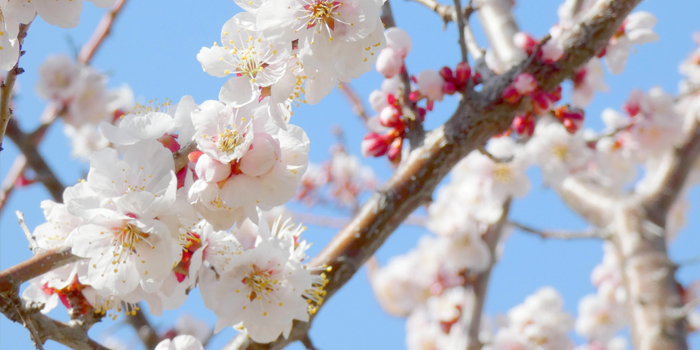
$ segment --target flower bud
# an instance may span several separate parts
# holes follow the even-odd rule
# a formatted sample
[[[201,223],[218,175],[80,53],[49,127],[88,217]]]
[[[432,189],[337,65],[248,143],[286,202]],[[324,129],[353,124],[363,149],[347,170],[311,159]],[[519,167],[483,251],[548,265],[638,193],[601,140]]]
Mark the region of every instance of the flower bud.
[[[531,36],[523,32],[517,32],[513,37],[513,41],[516,47],[523,51],[529,55],[533,53],[535,46],[536,48],[537,42]]]
[[[400,117],[401,115],[400,111],[393,105],[387,105],[380,113],[379,118],[380,124],[386,127],[395,128],[403,128],[403,122]]]
[[[399,137],[398,137],[394,139],[389,147],[388,152],[387,154],[390,161],[395,164],[398,164],[401,160],[403,142],[403,138]]]
[[[371,92],[369,97],[369,101],[371,108],[377,112],[381,112],[383,108],[388,105],[388,98],[387,93],[379,90],[375,90]]]
[[[231,165],[222,163],[212,158],[206,154],[203,154],[198,158],[195,169],[198,178],[203,180],[208,183],[215,183],[227,179],[231,173]]]
[[[266,174],[271,171],[275,164],[279,159],[281,152],[279,141],[275,139],[268,133],[255,133],[251,146],[244,156],[240,159],[239,168],[242,173],[249,176],[260,176]]]
[[[469,79],[471,75],[471,68],[467,62],[461,62],[456,66],[455,73],[456,81],[458,86],[465,86],[468,82]]]
[[[391,48],[395,50],[399,53],[401,57],[406,57],[411,50],[412,46],[411,38],[405,31],[401,29],[396,27],[388,28],[384,33],[387,43],[387,47]]]
[[[554,116],[563,124],[569,133],[573,134],[580,129],[584,122],[584,112],[578,109],[572,110],[568,109],[568,108],[564,106],[557,108],[553,112]]]
[[[455,81],[455,77],[453,71],[448,67],[442,67],[439,72],[441,76],[445,81],[449,82],[453,82]]]
[[[443,93],[449,95],[453,95],[455,92],[456,94],[456,88],[454,84],[454,83],[447,81],[442,87],[442,91]]]
[[[526,95],[533,91],[537,88],[537,82],[535,78],[531,74],[527,73],[520,73],[515,79],[512,85],[517,91],[521,95]]]
[[[382,74],[387,78],[390,78],[400,73],[404,63],[400,53],[393,49],[388,47],[379,52],[375,66],[377,71]]]
[[[527,135],[528,137],[533,135],[535,126],[535,121],[534,117],[530,114],[523,115],[519,115],[515,117],[512,123],[512,127],[515,132],[520,135]]]
[[[164,134],[164,135],[157,139],[163,146],[167,148],[172,152],[177,152],[180,148],[180,146],[177,140],[178,135],[168,134]]]
[[[430,70],[425,70],[420,73],[417,78],[418,82],[418,89],[422,95],[426,96],[429,100],[433,100],[442,101],[444,95],[442,91],[442,87],[445,81],[438,72],[428,69]]]
[[[374,157],[378,157],[383,155],[387,153],[388,147],[391,140],[385,135],[381,135],[373,132],[366,135],[361,143],[361,151],[363,156],[367,157],[371,156]]]
[[[518,91],[513,85],[509,85],[509,86],[505,88],[502,94],[502,97],[505,102],[511,104],[515,103],[515,102],[519,101],[522,96]]]
[[[199,157],[203,155],[203,152],[199,151],[194,151],[188,154],[188,158],[189,162],[194,163],[196,163],[199,158]]]

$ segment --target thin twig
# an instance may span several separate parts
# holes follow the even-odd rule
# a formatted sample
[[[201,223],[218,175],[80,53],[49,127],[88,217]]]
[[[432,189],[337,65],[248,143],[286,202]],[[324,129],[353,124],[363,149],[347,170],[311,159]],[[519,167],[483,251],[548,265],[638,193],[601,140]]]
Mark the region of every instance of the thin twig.
[[[511,161],[514,157],[512,156],[505,158],[496,157],[491,153],[484,147],[480,147],[479,149],[478,147],[479,152],[493,161],[493,162],[498,163],[507,163]]]
[[[9,71],[7,73],[4,80],[0,86],[0,152],[2,152],[3,148],[2,146],[7,127],[12,115],[12,110],[10,107],[14,91],[14,87],[17,75],[21,74],[24,70],[19,67],[23,43],[31,24],[31,20],[29,23],[20,25],[17,40],[17,45],[19,45],[20,54],[14,67]]]
[[[465,36],[465,21],[463,16],[457,15],[456,19],[459,35],[459,43],[462,61],[463,62],[468,62],[467,55],[467,46]],[[462,12],[461,0],[454,0],[454,9],[457,14],[461,14]]]
[[[341,92],[345,95],[353,110],[353,112],[361,118],[364,124],[367,124],[369,118],[366,114],[364,104],[361,99],[349,83],[345,82],[341,82]]]
[[[543,238],[566,239],[608,239],[609,235],[598,229],[592,228],[588,230],[579,232],[563,231],[552,231],[538,230],[516,222],[510,221],[508,224],[513,227],[525,232],[535,234]]]
[[[19,224],[27,239],[29,243],[29,247],[33,254],[36,254],[39,249],[40,249],[36,240],[34,236],[27,226],[24,217],[23,213],[19,211],[14,211],[18,219]]]

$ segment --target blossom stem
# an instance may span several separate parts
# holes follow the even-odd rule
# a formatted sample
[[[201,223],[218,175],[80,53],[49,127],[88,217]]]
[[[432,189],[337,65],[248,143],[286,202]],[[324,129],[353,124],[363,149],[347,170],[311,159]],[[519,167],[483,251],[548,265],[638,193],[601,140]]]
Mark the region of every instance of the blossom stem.
[[[12,100],[14,87],[17,76],[24,71],[21,67],[19,67],[23,43],[31,23],[21,24],[17,38],[20,54],[14,67],[8,71],[3,82],[0,86],[0,152],[2,152],[3,148],[2,146],[7,127],[12,115],[12,110],[10,107]]]

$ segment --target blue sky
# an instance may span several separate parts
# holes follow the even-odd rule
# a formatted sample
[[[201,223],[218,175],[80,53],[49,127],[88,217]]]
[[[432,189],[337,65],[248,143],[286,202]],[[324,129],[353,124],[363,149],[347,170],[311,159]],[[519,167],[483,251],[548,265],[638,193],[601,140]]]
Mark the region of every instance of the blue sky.
[[[231,0],[189,1],[156,0],[132,1],[127,5],[110,38],[92,62],[96,68],[109,74],[111,88],[129,84],[141,101],[155,98],[177,100],[184,95],[192,95],[197,102],[216,98],[224,80],[203,73],[195,57],[201,48],[219,40],[221,26],[240,9]],[[487,315],[504,313],[542,286],[552,285],[563,294],[567,311],[575,314],[580,297],[595,291],[590,282],[590,271],[602,259],[601,243],[594,241],[547,241],[515,231],[506,243],[504,255],[494,270],[486,306]],[[601,129],[600,112],[607,107],[618,109],[633,88],[647,90],[655,85],[675,94],[679,80],[678,65],[695,47],[690,35],[696,30],[700,3],[688,1],[671,3],[660,0],[647,0],[637,8],[657,15],[656,31],[662,40],[641,47],[631,56],[624,74],[605,77],[611,92],[598,95],[587,111],[586,127]],[[320,312],[311,331],[311,337],[320,349],[401,349],[405,347],[405,320],[384,315],[374,299],[363,268]],[[73,45],[85,42],[100,19],[102,11],[86,1],[80,25],[72,30],[56,29],[37,19],[29,31],[22,60],[26,73],[20,76],[21,93],[17,101],[16,116],[24,130],[34,129],[46,104],[32,93],[37,81],[37,69],[48,55],[75,52]],[[445,30],[438,16],[411,1],[393,1],[396,24],[407,31],[413,39],[413,50],[406,60],[409,72],[416,75],[422,70],[455,65],[459,60],[456,29],[452,23]],[[311,140],[311,161],[320,162],[328,157],[328,149],[335,141],[330,130],[335,126],[342,126],[352,152],[357,154],[365,129],[340,93],[335,91],[320,104],[297,108],[292,122],[303,127]],[[16,209],[24,212],[30,229],[44,221],[39,202],[50,197],[42,187],[36,185],[16,191],[0,219],[0,268],[4,269],[30,257],[26,241],[17,224],[13,213]],[[564,206],[554,193],[540,184],[538,171],[532,170],[533,185],[531,194],[513,204],[512,216],[515,220],[544,229],[583,229],[587,225]],[[54,125],[39,149],[64,184],[71,185],[84,176],[89,166],[70,158],[70,145],[59,125]],[[521,30],[540,37],[556,22],[559,0],[543,0],[535,2],[521,2],[516,6],[515,15]],[[700,219],[696,214],[700,196],[693,190],[687,225],[670,248],[671,256],[676,262],[698,256]],[[409,251],[427,231],[416,227],[400,227],[377,253],[380,263],[386,263],[392,256]],[[31,349],[29,335],[22,327],[0,318],[0,349]],[[152,320],[154,324],[163,327],[173,325],[179,311],[187,312],[214,324],[214,313],[204,308],[198,292],[193,292],[183,309]],[[95,340],[112,333],[136,348],[139,344],[131,330],[119,321],[104,320],[90,331]],[[304,237],[313,244],[311,255],[325,245],[335,233],[335,229],[310,226]],[[426,126],[433,129],[447,118],[457,104],[454,98],[439,104],[427,118]],[[382,82],[382,76],[372,71],[352,84],[364,99]],[[0,175],[3,179],[18,151],[8,140],[0,159]],[[388,179],[392,171],[384,159],[364,159],[365,163],[375,168],[381,179]],[[700,265],[680,267],[678,278],[684,284],[700,277]],[[211,349],[221,348],[235,332],[226,329],[212,340]],[[484,46],[486,41],[475,17],[473,27],[479,42]],[[328,210],[313,210],[314,214],[340,216],[344,214]],[[60,308],[51,315],[65,320],[65,311]],[[63,349],[57,343],[48,343],[46,349]],[[311,210],[292,203],[291,209],[307,211]],[[691,339],[694,345],[700,343],[700,336]],[[289,348],[302,349],[301,344]]]

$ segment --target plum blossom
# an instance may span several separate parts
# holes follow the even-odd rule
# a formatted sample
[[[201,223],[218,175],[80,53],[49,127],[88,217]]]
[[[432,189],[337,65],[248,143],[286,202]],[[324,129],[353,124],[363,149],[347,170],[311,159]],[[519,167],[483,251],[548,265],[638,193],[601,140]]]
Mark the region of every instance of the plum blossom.
[[[607,91],[608,87],[604,81],[604,77],[600,60],[596,59],[592,59],[588,61],[589,62],[577,71],[574,80],[574,85],[571,97],[571,102],[574,107],[580,108],[584,108],[589,105],[593,98],[595,91]]]
[[[648,12],[640,11],[629,15],[623,24],[613,36],[605,49],[604,56],[605,62],[612,74],[619,74],[624,70],[626,62],[634,45],[639,45],[652,42],[659,40],[659,36],[652,31],[657,21],[655,16]]]
[[[502,350],[522,348],[526,349],[530,348],[546,350],[558,350],[573,349],[573,345],[566,334],[573,328],[573,318],[563,310],[563,301],[559,293],[551,287],[545,287],[525,299],[524,303],[517,306],[509,311],[507,317],[507,326],[499,329],[492,345],[492,350]]]
[[[214,311],[218,318],[215,331],[217,332],[227,326],[234,326],[244,328],[253,340],[259,342],[272,342],[282,334],[287,337],[292,327],[293,320],[308,321],[309,313],[315,312],[318,304],[322,303],[324,294],[323,288],[327,280],[324,274],[316,275],[311,273],[315,270],[305,267],[301,260],[306,257],[305,252],[309,245],[302,242],[295,244],[296,238],[303,228],[286,222],[282,223],[278,219],[268,233],[263,225],[258,233],[261,237],[254,249],[246,250],[234,259],[229,269],[220,274],[218,280],[212,270],[206,268],[200,277],[202,281],[200,287],[206,307]]]
[[[176,262],[180,260],[181,249],[174,236],[179,228],[168,226],[173,220],[163,220],[168,214],[168,210],[175,200],[176,181],[172,153],[155,140],[138,142],[126,151],[121,161],[114,149],[107,148],[94,154],[90,159],[91,166],[86,183],[73,190],[81,193],[66,204],[70,213],[84,219],[86,223],[75,228],[67,237],[66,244],[71,247],[73,254],[90,259],[86,282],[96,289],[117,296],[124,296],[140,286],[148,293],[158,290]]]
[[[534,136],[527,146],[530,153],[542,169],[544,178],[550,185],[557,186],[569,175],[585,170],[586,165],[592,156],[591,150],[587,148],[581,133],[570,134],[563,125],[553,122],[549,123],[540,121],[537,125]]]
[[[626,319],[624,305],[613,300],[608,299],[605,295],[597,294],[585,296],[579,303],[578,315],[575,326],[577,332],[587,338],[605,342],[611,340],[615,333],[625,325]]]
[[[216,45],[210,48],[203,48],[197,56],[205,72],[213,76],[220,77],[232,76],[223,86],[219,96],[222,101],[238,107],[254,101],[258,96],[260,101],[265,95],[269,96],[271,86],[281,79],[285,74],[290,54],[288,47],[292,47],[288,43],[282,44],[268,42],[254,26],[255,18],[251,13],[244,12],[238,14],[224,24],[221,36],[222,46]],[[280,127],[284,128],[288,120],[274,120]]]
[[[247,217],[257,221],[257,208],[267,209],[284,204],[294,196],[308,162],[308,138],[302,129],[293,125],[288,125],[286,130],[281,129],[271,119],[265,110],[249,104],[240,108],[235,108],[217,101],[206,101],[191,115],[196,131],[195,139],[199,149],[203,152],[198,161],[206,162],[206,166],[196,167],[198,179],[191,187],[188,196],[195,209],[218,230],[225,230],[237,223],[241,223]]]
[[[431,101],[442,101],[444,96],[442,88],[445,83],[445,81],[438,72],[429,69],[421,72],[417,78],[418,90],[422,95],[427,97]]]
[[[374,0],[354,0],[341,2],[325,0],[317,0],[311,3],[300,0],[268,0],[258,9],[256,26],[270,42],[288,45],[297,39],[299,50],[298,56],[307,76],[306,95],[310,103],[317,102],[331,91],[338,81],[348,81],[370,70],[377,57],[376,53],[384,47],[386,42],[379,14],[380,4]]]
[[[166,339],[160,342],[155,348],[155,350],[202,350],[204,349],[200,341],[196,338],[190,335],[179,335],[172,339]]]

